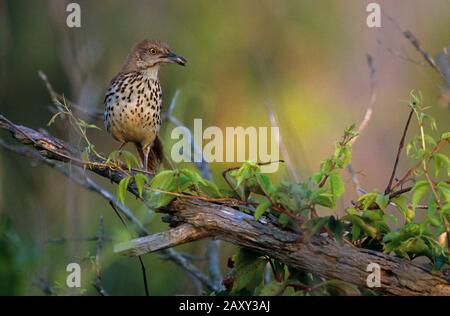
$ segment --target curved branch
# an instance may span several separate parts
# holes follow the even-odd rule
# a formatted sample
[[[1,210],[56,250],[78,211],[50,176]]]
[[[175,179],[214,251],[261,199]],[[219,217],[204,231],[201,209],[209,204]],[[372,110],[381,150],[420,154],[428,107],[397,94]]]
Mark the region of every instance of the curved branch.
[[[346,244],[340,244],[321,236],[313,236],[308,241],[304,239],[302,234],[283,230],[273,225],[262,217],[258,222],[252,216],[226,206],[217,205],[197,200],[176,200],[164,211],[170,214],[175,222],[184,224],[163,233],[165,242],[158,244],[158,236],[150,236],[116,245],[114,249],[117,253],[125,255],[139,255],[157,250],[208,237],[224,240],[240,246],[245,247],[277,259],[295,268],[311,272],[320,277],[328,279],[340,279],[365,289],[369,274],[366,270],[370,263],[376,263],[380,265],[382,286],[375,289],[393,295],[450,295],[450,282],[437,275],[432,274],[425,268],[405,260],[375,251],[353,247]],[[188,234],[193,231],[193,235],[180,234],[183,230]]]
[[[221,239],[268,255],[296,268],[310,272],[327,279],[339,279],[362,287],[366,287],[366,280],[369,274],[366,270],[370,263],[380,264],[382,287],[376,289],[392,295],[450,295],[450,281],[412,262],[378,252],[337,243],[322,236],[314,236],[306,241],[301,233],[282,230],[263,217],[256,222],[252,216],[229,207],[193,199],[185,200],[181,199],[174,202],[164,210],[177,227],[165,232],[152,235],[116,246],[116,251],[123,254],[134,255],[157,251],[162,249],[169,254],[173,251],[170,247],[206,238]],[[15,125],[0,115],[0,129],[9,130],[15,138],[24,144],[33,145],[44,158],[66,162],[74,162],[71,155],[76,154],[67,143],[45,133],[41,133],[29,128]],[[94,164],[87,169],[117,183],[127,175],[122,171],[109,169],[103,165],[99,166]],[[127,190],[139,197],[135,186],[131,185]],[[185,259],[178,255],[173,261]],[[204,283],[208,284],[208,280],[200,278]],[[177,262],[184,267],[185,263]]]

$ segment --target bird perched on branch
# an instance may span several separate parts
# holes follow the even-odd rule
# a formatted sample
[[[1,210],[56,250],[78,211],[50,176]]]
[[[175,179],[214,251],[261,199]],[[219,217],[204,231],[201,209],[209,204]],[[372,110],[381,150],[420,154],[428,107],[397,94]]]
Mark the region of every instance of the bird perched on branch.
[[[162,159],[162,146],[158,137],[161,121],[162,92],[158,76],[159,67],[165,63],[174,63],[185,66],[186,59],[174,53],[167,44],[160,41],[145,39],[134,46],[121,70],[111,81],[104,100],[105,109],[104,114],[104,122],[107,130],[117,141],[122,142],[122,146],[129,142],[135,143],[140,159],[145,170],[154,172]]]

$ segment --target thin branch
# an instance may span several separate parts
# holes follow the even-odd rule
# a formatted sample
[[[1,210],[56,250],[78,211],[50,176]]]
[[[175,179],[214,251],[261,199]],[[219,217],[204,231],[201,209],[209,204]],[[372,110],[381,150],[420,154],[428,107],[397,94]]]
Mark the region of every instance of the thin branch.
[[[47,76],[43,71],[39,70],[38,75],[44,83],[53,103],[52,107],[50,107],[50,111],[54,113],[57,112],[54,103],[65,103],[72,109],[76,110],[77,114],[81,114],[84,118],[88,118],[92,121],[99,121],[103,120],[104,111],[99,109],[90,110],[85,107],[79,105],[69,100],[65,97],[55,91]]]
[[[443,79],[446,80],[445,76],[437,65],[433,58],[430,56],[420,44],[419,40],[409,31],[407,30],[403,32],[404,37],[411,43],[422,56],[429,65],[435,70],[436,70]]]
[[[376,79],[375,77],[376,73],[376,69],[371,55],[367,54],[366,57],[367,64],[370,72],[369,76],[370,80],[370,84],[369,99],[367,109],[363,119],[359,126],[357,130],[358,135],[349,142],[353,145],[368,125],[372,117],[373,109],[376,99]],[[357,174],[354,170],[352,164],[350,163],[347,168],[351,176],[351,179],[354,186],[357,194],[361,195],[364,190],[362,188],[359,181]]]
[[[210,240],[209,242],[208,240],[207,250],[207,254],[209,261],[209,274],[211,278],[211,281],[215,284],[220,285],[222,281],[222,275],[220,269],[219,255],[220,253],[220,241],[218,240]]]
[[[144,288],[146,296],[149,296],[149,288],[147,279],[147,275],[146,268],[141,256],[138,256],[138,258],[140,265],[143,278],[144,286]]]
[[[100,296],[108,296],[108,294],[102,285],[101,259],[101,253],[103,245],[104,235],[104,223],[103,216],[100,216],[98,236],[96,246],[95,265],[94,263],[95,268],[95,272],[96,276],[94,282],[93,280],[93,285],[94,287],[97,291]]]
[[[281,149],[284,160],[286,162],[291,178],[295,181],[293,182],[299,183],[300,179],[297,173],[289,154],[289,152],[284,142],[283,142],[281,134],[280,133],[277,145]],[[273,107],[270,101],[266,101],[265,104],[266,110],[268,114],[270,122],[272,127],[279,127],[279,123],[276,115],[273,109]]]
[[[167,121],[178,127],[186,128],[189,132],[190,137],[189,138],[189,144],[193,149],[196,155],[198,155],[202,158],[200,162],[193,162],[199,170],[203,178],[207,179],[211,179],[211,170],[209,166],[209,163],[205,161],[202,150],[199,144],[196,143],[193,136],[191,131],[179,120],[173,115],[173,111],[174,111],[177,104],[177,101],[180,93],[177,89],[170,103],[168,111],[162,114],[163,121]]]
[[[373,112],[373,107],[375,103],[377,95],[376,94],[376,79],[375,77],[376,73],[376,69],[373,61],[373,57],[367,53],[366,58],[367,62],[370,72],[370,89],[368,105],[363,119],[358,127],[357,132],[358,132],[357,136],[353,138],[349,143],[353,145],[368,125],[371,119]]]
[[[140,265],[144,286],[144,288],[146,296],[149,296],[149,289],[148,285],[146,268],[141,256],[137,256]],[[131,238],[132,237],[133,237],[126,223],[123,219],[115,204],[111,202],[109,202],[109,204],[123,225],[124,227],[128,232]]]
[[[397,51],[389,47],[385,46],[383,42],[379,39],[377,39],[377,43],[389,53],[396,57],[400,59],[418,66],[425,67],[429,67],[427,63],[415,60],[411,58],[406,54],[401,53],[403,52]]]
[[[417,163],[406,172],[403,177],[396,182],[391,188],[391,191],[400,186],[401,187],[409,178],[417,168],[418,168],[422,165],[422,161],[420,161]],[[450,144],[450,140],[441,140],[433,150],[432,152],[428,158],[429,161],[433,155],[438,152],[446,145]]]
[[[383,12],[384,14],[388,19],[395,27],[398,31],[402,33],[403,37],[408,40],[413,47],[418,51],[426,62],[427,63],[435,70],[436,70],[443,79],[446,80],[445,76],[434,60],[428,53],[421,45],[418,39],[414,36],[412,32],[408,30],[403,30],[399,24],[395,19],[385,12]]]
[[[49,239],[44,241],[45,244],[60,244],[70,242],[84,242],[82,241],[89,242],[95,242],[98,240],[98,236],[93,236],[91,237],[62,237]],[[104,236],[103,241],[114,241],[114,239],[110,237],[105,237]]]
[[[393,180],[394,180],[400,157],[401,152],[404,146],[404,143],[407,133],[411,120],[412,116],[414,112],[414,109],[412,108],[409,113],[407,121],[399,144],[395,161],[392,173],[387,186],[385,190],[385,194],[389,194],[391,192]]]
[[[360,195],[365,194],[366,191],[363,189],[360,183],[359,179],[357,175],[357,172],[353,169],[353,165],[351,164],[349,164],[347,168],[347,169],[351,176],[351,180],[355,189],[356,193],[360,196]]]

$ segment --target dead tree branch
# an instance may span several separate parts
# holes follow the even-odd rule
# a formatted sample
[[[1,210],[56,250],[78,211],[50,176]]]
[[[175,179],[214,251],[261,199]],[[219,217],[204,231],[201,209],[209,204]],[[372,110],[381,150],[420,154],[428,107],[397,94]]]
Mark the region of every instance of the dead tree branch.
[[[381,268],[382,287],[377,289],[386,293],[396,295],[450,295],[450,282],[442,276],[434,274],[425,268],[412,262],[375,251],[353,247],[316,235],[305,241],[302,232],[293,232],[281,229],[262,216],[257,222],[252,216],[230,207],[192,199],[178,199],[163,211],[171,215],[171,222],[177,226],[168,231],[148,236],[116,246],[116,250],[122,254],[135,255],[166,249],[165,254],[171,254],[173,246],[205,238],[211,238],[223,240],[263,253],[301,270],[309,271],[320,277],[328,279],[339,279],[365,288],[368,274],[366,270],[369,263],[378,263]],[[23,126],[17,126],[0,115],[0,128],[10,131],[15,138],[24,144],[32,145],[38,150],[38,154],[47,159],[68,162],[73,162],[70,158],[71,150],[63,141],[51,136]],[[92,164],[88,170],[117,182],[126,175],[121,171],[108,169],[101,165]],[[192,274],[198,273],[183,256],[174,256],[172,259]],[[197,278],[211,288],[215,286],[209,279],[200,273]],[[127,189],[138,196],[137,189],[132,185]]]
[[[265,217],[256,222],[253,217],[230,207],[190,199],[176,201],[164,211],[171,215],[175,223],[184,223],[171,230],[141,239],[131,241],[117,245],[114,250],[121,254],[134,256],[163,249],[191,241],[208,237],[224,240],[276,258],[293,267],[313,273],[318,276],[328,279],[339,279],[356,285],[360,287],[366,287],[367,274],[366,269],[370,263],[378,263],[381,268],[382,287],[377,289],[393,295],[450,295],[450,283],[442,277],[434,275],[422,267],[410,262],[378,252],[365,249],[361,249],[344,244],[339,244],[334,241],[318,235],[306,241],[302,233],[295,233],[281,229],[271,224]]]

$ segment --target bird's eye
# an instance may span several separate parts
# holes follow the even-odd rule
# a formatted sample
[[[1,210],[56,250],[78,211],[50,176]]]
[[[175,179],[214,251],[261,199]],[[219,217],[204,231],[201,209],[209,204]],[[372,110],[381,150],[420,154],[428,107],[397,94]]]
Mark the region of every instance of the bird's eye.
[[[157,51],[156,50],[155,48],[150,48],[149,52],[151,53],[149,54],[155,55]]]

